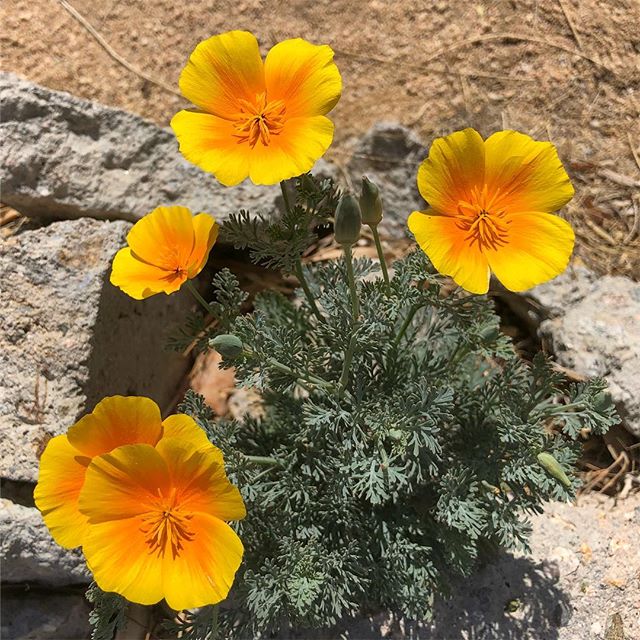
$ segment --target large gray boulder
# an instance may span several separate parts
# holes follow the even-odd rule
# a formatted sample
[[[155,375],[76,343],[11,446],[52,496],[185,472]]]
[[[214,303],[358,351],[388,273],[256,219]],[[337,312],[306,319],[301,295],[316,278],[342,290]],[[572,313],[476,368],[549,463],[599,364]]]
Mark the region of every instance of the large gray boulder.
[[[0,499],[0,560],[2,564],[2,583],[29,583],[52,587],[76,584],[87,584],[92,580],[80,549],[68,550],[59,546],[54,542],[37,509],[17,504],[5,499]]]
[[[144,301],[134,301],[108,282],[112,257],[124,243],[131,224],[123,221],[101,221],[85,218],[53,223],[45,227],[26,231],[0,241],[0,432],[2,439],[2,478],[17,482],[35,482],[38,470],[38,457],[48,438],[63,432],[105,396],[117,394],[150,396],[166,411],[172,403],[189,363],[187,358],[164,351],[165,334],[171,325],[181,321],[191,303],[188,293],[182,291],[170,296],[161,294]]]
[[[9,73],[0,73],[0,99],[3,105],[0,132],[3,142],[3,152],[0,161],[0,181],[2,185],[2,202],[29,216],[57,218],[89,217],[135,221],[159,205],[180,204],[191,208],[193,212],[205,211],[222,220],[230,212],[244,208],[253,211],[271,211],[280,192],[277,187],[257,187],[248,182],[232,188],[223,187],[210,175],[184,160],[172,132],[132,114],[34,84]]]
[[[539,335],[547,341],[552,352],[560,364],[582,375],[604,377],[626,428],[640,439],[640,283],[622,276],[598,276],[584,267],[572,267],[555,279],[531,290],[526,295],[532,305],[527,311],[528,317],[534,324],[539,323]]]

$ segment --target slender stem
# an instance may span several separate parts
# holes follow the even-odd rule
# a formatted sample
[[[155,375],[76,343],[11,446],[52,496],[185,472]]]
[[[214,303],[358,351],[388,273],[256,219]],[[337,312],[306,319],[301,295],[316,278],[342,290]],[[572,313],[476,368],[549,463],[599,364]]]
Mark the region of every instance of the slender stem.
[[[280,462],[273,458],[266,456],[255,456],[243,454],[246,461],[259,466],[266,466],[271,467],[276,466],[280,466]]]
[[[115,640],[145,640],[151,628],[153,620],[152,615],[152,610],[150,606],[131,603],[127,604],[126,618],[126,622],[124,626],[116,632]]]
[[[342,393],[347,387],[349,380],[350,368],[355,349],[356,341],[355,329],[354,327],[345,356],[343,367],[339,383],[339,392]]]
[[[304,275],[301,259],[299,257],[295,263],[295,274],[302,288],[313,313],[320,322],[325,321],[318,308],[314,297],[307,281]],[[291,211],[291,203],[286,188],[285,181],[281,181],[280,186],[287,214]]]
[[[283,180],[284,181],[280,181],[280,185],[283,198],[285,204],[285,208],[288,214],[291,210],[291,208],[289,196],[286,189],[285,181]]]
[[[330,382],[311,374],[305,374],[295,371],[290,367],[280,362],[274,358],[268,357],[265,361],[272,367],[281,372],[298,380],[302,380],[307,382],[324,388],[330,391],[335,391],[335,385]],[[255,357],[256,355],[254,351],[245,347],[244,354],[247,357]]]
[[[299,257],[295,264],[295,274],[304,292],[313,313],[320,322],[324,322],[324,318],[322,317],[304,274],[300,258]]]
[[[341,248],[343,248],[347,272],[347,276],[351,299],[352,313],[353,323],[357,321],[360,312],[359,305],[359,301],[354,277],[351,245],[345,245]]]
[[[421,307],[423,305],[413,305],[410,309],[398,333],[393,342],[393,346],[397,347],[405,334],[413,319],[416,313]]]
[[[192,280],[187,280],[185,284],[186,284],[187,288],[193,296],[204,309],[210,314],[211,312],[211,308],[210,306],[197,290],[195,286],[191,281]]]
[[[219,636],[218,619],[218,614],[219,610],[217,605],[213,605],[212,610],[213,608],[212,615],[212,623],[211,636],[210,640],[218,640]]]
[[[379,235],[377,225],[369,225],[371,229],[376,247],[379,260],[381,267],[383,278],[388,288],[390,283],[386,262]]]

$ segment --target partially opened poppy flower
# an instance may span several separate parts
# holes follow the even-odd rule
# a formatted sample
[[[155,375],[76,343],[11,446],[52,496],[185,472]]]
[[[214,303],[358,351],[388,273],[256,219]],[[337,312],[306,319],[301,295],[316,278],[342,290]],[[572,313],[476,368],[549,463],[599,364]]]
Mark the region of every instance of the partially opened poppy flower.
[[[236,185],[248,177],[256,184],[273,184],[309,171],[330,146],[333,136],[333,123],[325,116],[338,102],[341,92],[341,78],[333,59],[333,50],[327,45],[318,46],[298,38],[277,43],[268,53],[263,63],[256,38],[247,31],[232,31],[208,38],[196,47],[180,77],[180,88],[185,97],[198,107],[199,111],[181,110],[170,123],[178,139],[181,152],[189,161],[214,174],[221,183],[228,186]]]
[[[193,278],[204,268],[210,251],[217,238],[219,228],[213,217],[205,213],[193,216],[188,208],[177,206],[159,207],[139,220],[131,229],[126,237],[129,246],[118,251],[113,261],[110,282],[133,298],[140,300],[162,292],[169,294],[178,290],[188,280]]]
[[[162,421],[160,411],[156,403],[146,397],[107,397],[97,404],[92,413],[83,417],[64,434],[52,438],[48,443],[40,459],[39,480],[34,492],[35,503],[56,542],[67,549],[82,545],[88,529],[87,517],[78,510],[78,498],[84,483],[87,468],[94,457],[111,451],[123,445],[142,443],[155,446],[162,437],[177,437],[196,448],[209,448],[216,459],[220,458],[219,451],[210,444],[204,432],[189,416],[182,414],[171,416]]]
[[[120,593],[129,601],[142,604],[153,604],[164,598],[170,607],[177,610],[213,604],[226,597],[242,558],[243,546],[237,535],[225,521],[241,519],[245,516],[245,508],[238,489],[230,484],[225,474],[222,457],[173,437],[162,439],[155,447],[145,444],[123,446],[93,459],[88,468],[79,500],[79,509],[88,520],[88,530],[83,542],[83,550],[97,585],[105,591]]]
[[[517,131],[499,131],[484,141],[474,129],[467,128],[433,142],[427,159],[420,166],[418,174],[418,189],[431,208],[413,212],[408,219],[408,226],[422,249],[439,272],[451,276],[458,285],[470,292],[480,294],[487,293],[491,271],[511,291],[521,291],[554,278],[566,268],[574,246],[574,232],[566,221],[551,213],[565,205],[574,196],[574,190],[553,145],[548,142],[539,142]]]

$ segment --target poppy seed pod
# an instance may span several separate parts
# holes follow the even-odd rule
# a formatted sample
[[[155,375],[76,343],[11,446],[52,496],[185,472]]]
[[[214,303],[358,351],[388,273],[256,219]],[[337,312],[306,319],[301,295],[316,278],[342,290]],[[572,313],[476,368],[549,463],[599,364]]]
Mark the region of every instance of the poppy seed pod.
[[[377,185],[371,181],[365,176],[362,177],[362,189],[359,201],[362,219],[362,223],[366,224],[373,227],[379,224],[383,217],[382,210],[382,202]]]
[[[546,471],[563,485],[569,489],[571,486],[571,480],[568,478],[559,462],[548,452],[542,452],[537,455],[537,461]]]
[[[344,246],[353,246],[360,236],[361,226],[361,214],[358,202],[352,194],[346,194],[340,200],[336,210],[334,228],[335,238],[338,243]]]
[[[237,336],[230,334],[221,334],[209,341],[209,345],[213,348],[225,358],[234,359],[240,356],[243,351],[243,343]]]

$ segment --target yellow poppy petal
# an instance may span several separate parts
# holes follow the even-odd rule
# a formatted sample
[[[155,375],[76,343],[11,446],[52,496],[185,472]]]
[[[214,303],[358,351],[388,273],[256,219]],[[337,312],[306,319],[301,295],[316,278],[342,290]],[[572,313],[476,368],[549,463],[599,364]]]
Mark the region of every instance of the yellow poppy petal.
[[[171,121],[171,125],[178,140],[180,151],[188,161],[198,166],[205,171],[213,174],[224,186],[233,186],[243,181],[249,174],[249,165],[250,149],[248,145],[240,143],[237,137],[237,132],[232,121],[222,119],[209,114],[199,113],[183,110],[176,114]]]
[[[219,230],[219,226],[211,215],[205,213],[201,213],[193,217],[192,221],[194,234],[194,246],[189,260],[188,279],[194,278],[204,267],[207,261],[210,251],[218,236]]]
[[[82,544],[87,531],[87,518],[78,510],[78,498],[83,485],[87,466],[91,460],[70,444],[66,435],[59,435],[49,441],[40,459],[39,479],[34,491],[35,504],[42,513],[43,519],[55,541],[64,548],[73,548]]]
[[[265,92],[264,69],[256,38],[251,33],[244,31],[232,31],[211,37],[197,45],[179,79],[179,86],[184,96],[203,110],[220,117],[232,119],[240,110],[240,99],[253,102],[257,95]]]
[[[489,192],[498,192],[496,203],[497,207],[506,209],[508,213],[534,211],[549,212],[556,211],[567,203],[574,196],[574,189],[553,145],[549,142],[539,142],[524,134],[511,130],[494,133],[485,142],[486,179]]]
[[[106,453],[122,445],[140,443],[155,445],[162,435],[162,423],[159,407],[151,399],[143,397],[134,397],[114,396],[105,398],[97,404],[92,413],[85,416],[69,429],[67,435],[70,443],[84,455],[92,457]]]
[[[278,43],[269,52],[265,61],[265,79],[269,101],[282,100],[286,106],[286,117],[291,118],[324,115],[334,107],[340,98],[342,87],[341,75],[333,61],[334,52],[328,45],[314,45],[300,38],[295,38]]]
[[[176,414],[168,417],[163,421],[163,434],[162,438],[177,438],[179,442],[192,444],[196,448],[212,446],[204,430],[197,424],[193,418],[185,414]],[[218,462],[222,464],[222,455],[218,448],[213,447],[219,456]]]
[[[451,276],[458,285],[472,293],[483,294],[488,291],[490,273],[487,260],[478,247],[478,243],[472,244],[465,240],[467,233],[458,226],[455,218],[441,215],[431,215],[429,211],[423,212],[415,211],[409,216],[408,225],[421,249],[426,253],[436,270],[445,275]]]
[[[113,260],[110,282],[131,297],[137,300],[142,300],[162,292],[169,294],[178,291],[187,278],[187,273],[170,272],[149,264],[136,257],[129,247],[119,250]]]
[[[242,559],[243,553],[243,545],[236,533],[225,523],[214,517],[198,513],[189,522],[190,530],[193,534],[193,538],[175,558],[165,553],[163,571],[163,590],[166,601],[172,609],[179,610],[213,604],[226,598]]]
[[[186,267],[194,247],[194,237],[193,218],[189,209],[181,206],[161,207],[144,216],[132,227],[127,236],[127,242],[135,256],[150,264],[170,272],[175,271],[177,266]]]
[[[569,261],[574,245],[574,233],[569,223],[557,216],[541,212],[539,213],[519,213],[508,218],[509,239],[506,245],[485,251],[491,269],[505,287],[512,291],[522,291],[552,279],[564,271]]]
[[[237,520],[246,517],[246,509],[238,488],[231,484],[226,476],[222,454],[218,449],[209,443],[195,451],[192,443],[181,442],[179,438],[163,438],[155,448],[166,462],[174,486],[179,493],[181,502],[185,509],[195,512],[206,513],[224,520]]]
[[[259,143],[250,151],[250,178],[255,184],[270,185],[302,174],[310,170],[318,159],[324,154],[332,142],[334,127],[332,121],[323,116],[316,116],[305,118],[297,118],[286,121],[282,131],[277,135],[272,135],[270,144],[266,146]]]
[[[480,135],[474,129],[468,128],[435,140],[430,148],[429,155],[420,166],[417,178],[418,188],[422,196],[436,212],[448,215],[456,215],[460,201],[471,201],[473,189],[482,187],[484,179],[484,143]]]
[[[103,591],[119,593],[132,602],[147,605],[155,604],[163,598],[163,558],[151,552],[146,535],[142,530],[145,524],[139,517],[117,519],[91,525],[83,545],[83,550],[89,567],[97,584]]]
[[[87,516],[90,526],[100,522],[137,517],[149,509],[157,500],[160,493],[168,493],[171,481],[166,463],[153,446],[146,444],[129,444],[117,448],[110,452],[94,457],[87,470],[84,484],[80,494],[78,504],[80,512]]]

